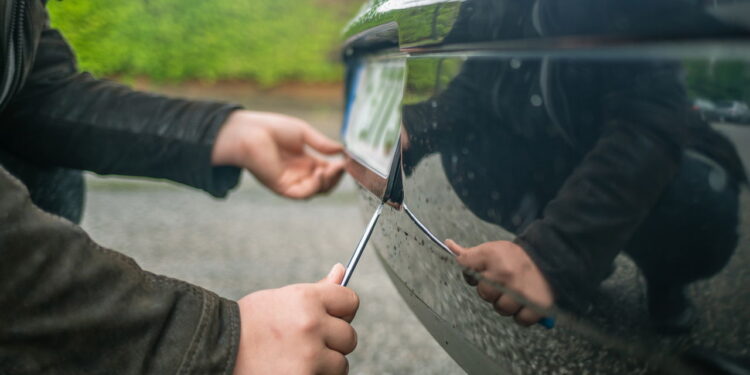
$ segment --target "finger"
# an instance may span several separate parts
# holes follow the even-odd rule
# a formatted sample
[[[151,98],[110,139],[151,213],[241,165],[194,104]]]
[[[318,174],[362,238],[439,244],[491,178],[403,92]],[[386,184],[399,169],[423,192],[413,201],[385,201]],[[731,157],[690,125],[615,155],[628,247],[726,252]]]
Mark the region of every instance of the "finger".
[[[336,285],[327,282],[323,282],[318,284],[319,290],[319,297],[325,308],[327,313],[333,316],[344,320],[350,322],[355,316],[359,306],[359,298],[353,290],[342,286]]]
[[[323,172],[321,168],[316,168],[312,175],[308,176],[294,184],[284,191],[284,195],[290,198],[297,199],[305,199],[310,197],[320,190],[323,180]]]
[[[522,326],[527,327],[532,325],[540,321],[543,317],[542,315],[531,309],[527,307],[523,307],[519,312],[515,314],[514,319],[516,323]]]
[[[481,248],[463,248],[454,243],[455,242],[448,240],[457,247],[451,248],[451,250],[458,249],[459,254],[456,258],[456,261],[463,266],[471,269],[477,272],[482,272],[487,269],[487,261],[489,254],[481,250]],[[450,246],[446,241],[446,245]]]
[[[328,162],[323,173],[323,186],[320,193],[325,193],[329,191],[335,187],[340,180],[343,175],[345,162],[342,160],[338,160],[334,161]]]
[[[319,357],[318,367],[316,373],[320,375],[344,375],[348,373],[349,366],[347,358],[342,354],[333,350],[325,350]]]
[[[330,283],[335,285],[339,285],[343,279],[345,272],[345,267],[340,263],[336,263],[329,272],[327,276],[320,280],[319,282],[324,283]]]
[[[324,334],[324,341],[327,347],[345,355],[353,352],[357,345],[357,334],[353,327],[348,323],[343,320],[335,318],[325,319]]]
[[[451,239],[445,239],[445,244],[458,256],[462,255],[465,251],[465,249],[461,246]]]
[[[303,136],[304,142],[317,151],[327,155],[331,155],[339,153],[343,151],[343,147],[341,144],[330,139],[309,125],[303,128]]]
[[[502,292],[490,284],[485,281],[480,281],[477,287],[477,292],[482,299],[489,302],[493,303],[502,296]]]
[[[523,306],[510,296],[505,294],[499,298],[495,301],[494,306],[495,310],[501,315],[506,316],[511,316],[518,313],[523,307]]]

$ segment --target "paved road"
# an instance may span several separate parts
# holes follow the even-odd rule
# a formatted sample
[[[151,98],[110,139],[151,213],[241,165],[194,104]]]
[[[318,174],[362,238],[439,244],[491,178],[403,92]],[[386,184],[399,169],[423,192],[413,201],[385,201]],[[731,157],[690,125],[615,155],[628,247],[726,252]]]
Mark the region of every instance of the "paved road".
[[[185,280],[210,289],[225,297],[237,299],[251,291],[294,283],[315,281],[323,277],[335,262],[346,262],[364,226],[364,221],[357,205],[353,181],[347,180],[340,189],[329,196],[306,202],[293,202],[275,197],[257,185],[250,176],[244,176],[242,187],[226,200],[215,200],[203,193],[161,182],[89,177],[88,199],[83,226],[97,242],[131,256],[145,269]],[[464,373],[433,340],[400,298],[372,253],[366,253],[350,285],[360,295],[362,304],[354,325],[359,334],[358,350],[350,356],[351,374],[460,374]]]

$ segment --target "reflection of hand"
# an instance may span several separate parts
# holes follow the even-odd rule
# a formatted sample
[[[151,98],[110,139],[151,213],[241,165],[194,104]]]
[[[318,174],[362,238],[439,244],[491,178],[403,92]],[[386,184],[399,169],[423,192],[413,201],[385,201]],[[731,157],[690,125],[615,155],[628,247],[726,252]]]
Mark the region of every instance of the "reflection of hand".
[[[307,146],[323,154],[334,155],[342,152],[342,146],[324,136],[302,120],[279,114],[239,110],[231,114],[217,136],[212,155],[212,164],[217,165],[232,165],[246,168],[263,184],[278,194],[291,198],[300,199],[308,198],[319,193],[325,193],[335,186],[343,174],[344,164],[342,160],[330,161],[310,153]]]
[[[348,362],[345,356],[353,351],[357,342],[356,333],[350,324],[354,317],[359,304],[358,296],[350,289],[337,285],[344,277],[344,267],[339,264],[334,267],[326,278],[315,284],[299,284],[273,290],[265,290],[250,294],[239,301],[241,321],[241,335],[234,375],[247,374],[347,374]]]
[[[550,307],[553,303],[553,296],[549,285],[538,268],[522,248],[513,242],[503,241],[488,242],[472,248],[464,248],[450,240],[446,240],[448,247],[458,255],[457,260],[460,264],[477,272],[484,278],[497,283],[519,294],[540,307],[545,308]],[[504,293],[485,281],[471,284],[477,286],[477,291],[481,298],[491,303],[499,314],[506,316],[514,316],[516,322],[523,326],[530,326],[544,317],[537,312],[524,306],[509,295]]]

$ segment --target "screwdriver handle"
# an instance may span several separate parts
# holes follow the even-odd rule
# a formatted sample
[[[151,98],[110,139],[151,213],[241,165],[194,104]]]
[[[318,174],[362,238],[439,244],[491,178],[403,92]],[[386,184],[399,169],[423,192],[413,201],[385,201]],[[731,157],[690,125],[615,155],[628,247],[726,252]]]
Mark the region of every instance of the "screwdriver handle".
[[[552,317],[543,317],[537,324],[541,325],[547,329],[551,329],[555,327],[555,323],[556,323],[555,319]]]

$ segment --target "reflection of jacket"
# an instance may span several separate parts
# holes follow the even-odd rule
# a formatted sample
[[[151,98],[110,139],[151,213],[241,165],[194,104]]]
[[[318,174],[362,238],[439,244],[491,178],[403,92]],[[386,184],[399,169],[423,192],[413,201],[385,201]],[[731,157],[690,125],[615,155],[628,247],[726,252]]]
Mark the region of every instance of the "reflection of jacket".
[[[403,123],[409,136],[409,149],[404,150],[405,173],[409,173],[424,155],[439,151],[448,178],[463,203],[479,217],[512,231],[552,284],[558,302],[569,308],[587,301],[588,294],[608,272],[615,256],[623,250],[678,173],[684,149],[692,149],[705,155],[729,171],[735,183],[746,179],[733,146],[686,110],[688,103],[679,63],[667,61],[609,60],[596,61],[552,58],[492,60],[479,58],[466,60],[461,71],[443,92],[434,97],[435,107],[428,103],[404,106]],[[739,31],[717,21],[699,7],[676,0],[644,1],[590,1],[576,4],[555,0],[518,2],[476,2],[462,6],[458,19],[446,42],[529,39],[581,35],[639,36],[690,35],[690,30],[701,35],[734,35]]]
[[[61,218],[41,211],[31,203],[26,187],[0,167],[0,373],[178,373],[231,373],[239,336],[238,305],[203,289],[141,270],[132,259],[96,245],[80,228]],[[105,173],[165,178],[205,190],[220,197],[238,182],[238,168],[215,168],[210,165],[211,148],[218,129],[235,106],[214,103],[177,100],[136,92],[112,82],[100,81],[76,71],[73,53],[58,32],[47,27],[47,14],[41,0],[0,0],[0,27],[3,47],[0,93],[0,155],[9,155],[29,170],[62,167]],[[0,159],[4,167],[10,165],[5,157]]]
[[[569,307],[580,303],[607,273],[614,258],[625,247],[655,206],[679,170],[684,149],[691,149],[710,157],[729,172],[733,183],[744,180],[734,147],[690,112],[678,65],[667,62],[598,62],[529,59],[512,64],[505,61],[470,58],[444,91],[432,99],[438,104],[424,103],[404,107],[404,126],[409,136],[409,147],[404,149],[405,170],[408,175],[424,155],[438,151],[451,185],[466,206],[478,217],[497,224],[512,232],[552,284],[559,303]],[[539,97],[537,106],[529,98]]]

